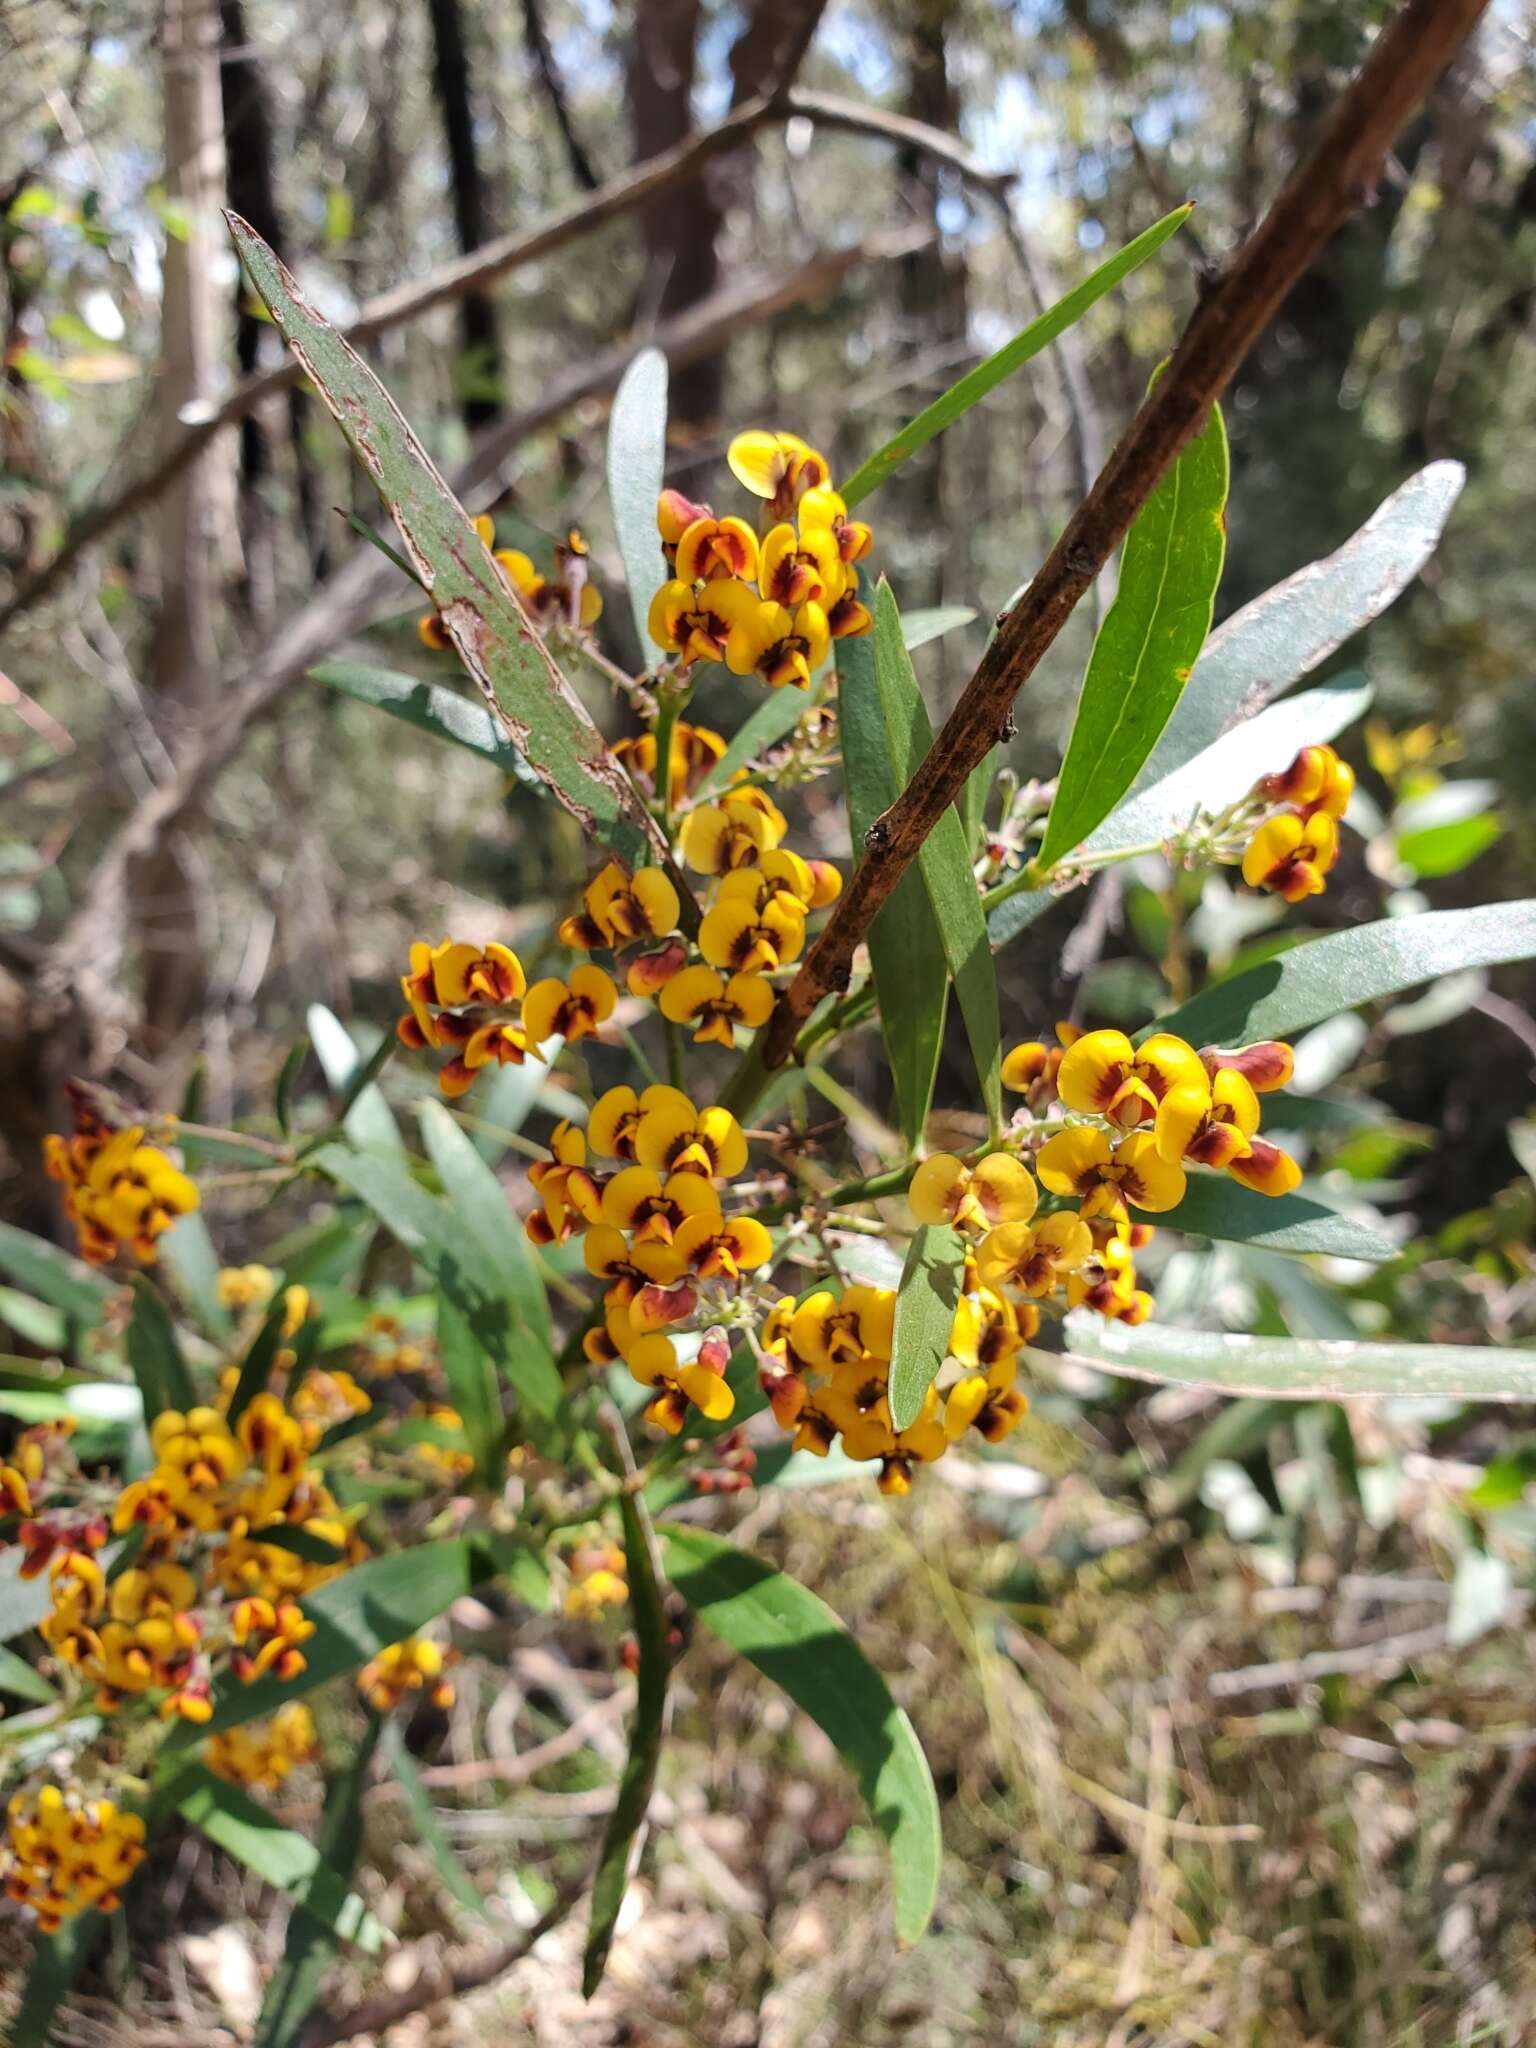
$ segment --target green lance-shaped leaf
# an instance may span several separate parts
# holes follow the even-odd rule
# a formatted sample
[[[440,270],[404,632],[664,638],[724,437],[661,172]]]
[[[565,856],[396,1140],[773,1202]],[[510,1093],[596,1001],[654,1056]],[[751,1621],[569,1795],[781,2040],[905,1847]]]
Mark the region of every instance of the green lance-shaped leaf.
[[[1397,1256],[1397,1247],[1378,1230],[1325,1204],[1308,1186],[1288,1195],[1267,1196],[1224,1176],[1191,1171],[1183,1200],[1173,1209],[1157,1216],[1157,1225],[1194,1235],[1253,1245],[1262,1250],[1295,1254],[1320,1253],[1381,1264]]]
[[[700,800],[725,787],[739,770],[787,735],[797,723],[808,707],[810,700],[804,692],[787,687],[772,691],[755,709],[733,736],[721,758],[711,766],[700,782],[695,796]]]
[[[260,236],[239,215],[226,216],[248,274],[291,350],[324,400],[394,516],[409,558],[431,596],[443,625],[506,735],[585,830],[634,864],[670,862],[665,843],[630,782],[541,641],[532,632],[508,582],[388,393],[346,342],[309,305],[298,285]]]
[[[606,456],[607,483],[620,554],[623,561],[630,605],[642,661],[651,647],[647,619],[650,601],[665,573],[657,527],[657,502],[664,483],[668,387],[668,361],[662,351],[652,348],[641,351],[628,366],[616,390],[610,417]]]
[[[914,1234],[907,1253],[897,1296],[889,1386],[889,1402],[893,1427],[902,1431],[917,1419],[926,1395],[946,1358],[961,1282],[966,1248],[958,1233],[947,1225],[924,1225]]]
[[[417,677],[341,660],[323,664],[310,671],[311,679],[375,707],[433,737],[476,753],[531,791],[547,798],[549,788],[531,769],[483,704],[475,702],[447,687]]]
[[[31,1294],[57,1308],[83,1331],[93,1329],[100,1323],[111,1289],[108,1282],[86,1265],[45,1240],[12,1225],[0,1224],[0,1270]]]
[[[902,641],[910,653],[960,627],[973,622],[977,615],[974,609],[960,605],[913,609],[902,616]]]
[[[425,1626],[455,1600],[473,1590],[492,1570],[491,1560],[468,1538],[443,1538],[364,1563],[319,1587],[300,1604],[317,1629],[304,1643],[305,1670],[286,1682],[268,1674],[245,1684],[228,1673],[215,1682],[213,1719],[201,1730],[178,1724],[162,1747],[162,1757],[172,1761],[203,1735],[258,1719],[336,1677],[353,1674],[380,1651]]]
[[[996,977],[983,909],[972,869],[969,839],[953,805],[945,810],[919,849],[918,863],[961,1011],[987,1114],[995,1129],[1001,1122],[1000,1046],[1001,1026]],[[898,788],[907,786],[933,744],[932,726],[902,637],[899,610],[883,576],[876,590],[874,636],[875,673],[891,770]]]
[[[1224,556],[1228,455],[1220,408],[1214,406],[1203,430],[1186,446],[1137,516],[1124,543],[1116,598],[1097,633],[1039,857],[1042,869],[1072,850],[1106,817],[1139,774],[1188,682],[1209,628]]]
[[[307,1008],[306,1021],[312,1043],[329,1085],[339,1099],[336,1123],[359,1149],[401,1162],[407,1154],[395,1118],[381,1090],[367,1076],[372,1059],[365,1059],[346,1026],[325,1006],[316,1002]],[[394,1039],[387,1033],[374,1049],[373,1059],[394,1046]]]
[[[938,1805],[927,1764],[910,1721],[829,1606],[798,1582],[705,1531],[664,1526],[658,1531],[669,1578],[691,1608],[732,1648],[750,1660],[820,1726],[853,1771],[871,1815],[891,1850],[897,1936],[904,1945],[915,1943],[927,1928],[937,1894],[942,1849]]]
[[[548,1301],[527,1237],[491,1167],[482,1159],[469,1138],[441,1102],[429,1098],[418,1107],[418,1120],[430,1158],[442,1181],[445,1198],[515,1303],[522,1320],[548,1350],[554,1345]]]
[[[900,1124],[910,1146],[920,1143],[933,1093],[948,1003],[949,981],[944,948],[921,871],[916,863],[909,866],[871,924],[868,943],[879,1005],[880,1024],[890,1066]],[[838,644],[839,708],[844,778],[855,855],[878,817],[894,802],[901,788],[893,771],[870,639],[845,639]]]
[[[1314,940],[1221,982],[1146,1028],[1141,1036],[1166,1029],[1195,1044],[1236,1045],[1261,1038],[1288,1038],[1343,1011],[1465,969],[1495,966],[1536,956],[1536,898],[1457,911],[1430,912],[1376,921]]]
[[[56,1688],[26,1660],[4,1645],[0,1645],[0,1691],[35,1705],[52,1705],[59,1697]]]
[[[325,1861],[314,1843],[281,1823],[240,1788],[216,1776],[202,1764],[187,1765],[169,1794],[181,1816],[218,1846],[266,1882],[296,1897],[303,1912],[336,1937],[356,1944],[365,1952],[374,1952],[382,1945],[383,1929],[339,1872]]]
[[[335,1933],[310,1908],[308,1892],[299,1892],[299,1908],[290,1919],[283,1958],[265,1993],[258,2024],[257,2048],[297,2048],[338,1945]],[[355,1871],[363,1845],[362,1801],[365,1782],[379,1738],[380,1719],[370,1715],[365,1735],[352,1762],[329,1782],[317,1843],[317,1864],[336,1882],[345,1882]]]
[[[590,1998],[601,1981],[625,1893],[642,1846],[644,1825],[654,1787],[663,1739],[668,1668],[667,1623],[652,1558],[652,1543],[645,1506],[633,1494],[619,1496],[625,1538],[626,1570],[639,1655],[635,1712],[627,1761],[602,1843],[593,1887],[589,1931],[583,1966],[583,1995]]]
[[[1154,254],[1188,218],[1193,206],[1186,204],[1171,212],[1097,268],[1085,280],[921,412],[863,464],[841,488],[850,507],[883,482],[896,468],[981,400],[1017,369],[1075,324],[1105,294]]]
[[[1407,480],[1336,553],[1304,568],[1237,612],[1212,634],[1167,727],[1133,787],[1140,792],[1192,761],[1231,727],[1252,715],[1311,671],[1389,607],[1418,574],[1434,550],[1466,477],[1462,464],[1439,460]]]
[[[187,1410],[195,1404],[195,1391],[166,1305],[150,1281],[140,1273],[133,1278],[134,1305],[126,1336],[127,1357],[143,1400],[146,1424],[168,1409]]]
[[[252,1401],[266,1389],[283,1342],[283,1332],[288,1313],[283,1289],[279,1288],[260,1326],[251,1340],[243,1359],[227,1415],[230,1426],[234,1427]]]
[[[504,1424],[493,1361],[476,1336],[468,1318],[447,1292],[439,1291],[436,1324],[440,1357],[452,1404],[462,1419],[465,1434],[481,1484],[493,1483]]]
[[[522,1286],[522,1267],[500,1263],[488,1249],[484,1234],[471,1229],[456,1207],[431,1195],[404,1170],[387,1161],[340,1146],[323,1147],[310,1164],[362,1198],[399,1241],[418,1258],[463,1313],[479,1344],[494,1357],[502,1376],[533,1415],[548,1420],[556,1414],[563,1396],[562,1382],[544,1332],[548,1325],[542,1295]],[[455,1147],[456,1170],[467,1180],[467,1166]],[[495,1186],[490,1170],[474,1155],[481,1172]]]
[[[1096,1369],[1156,1383],[1212,1388],[1222,1392],[1292,1401],[1343,1400],[1364,1396],[1526,1404],[1536,1399],[1536,1351],[1517,1348],[1261,1337],[1171,1328],[1154,1320],[1138,1328],[1076,1312],[1065,1322],[1066,1357]]]
[[[416,1762],[407,1745],[397,1719],[384,1722],[383,1747],[387,1775],[399,1786],[419,1841],[427,1850],[445,1890],[466,1910],[482,1919],[489,1918],[489,1906],[452,1847]]]

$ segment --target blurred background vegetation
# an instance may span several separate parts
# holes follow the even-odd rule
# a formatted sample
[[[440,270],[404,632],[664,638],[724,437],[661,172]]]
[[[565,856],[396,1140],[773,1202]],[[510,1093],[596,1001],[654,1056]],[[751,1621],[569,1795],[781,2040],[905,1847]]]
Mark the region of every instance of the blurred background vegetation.
[[[917,657],[936,714],[959,692],[992,614],[1033,571],[1213,272],[1262,213],[1388,10],[1376,1],[904,0],[411,0],[9,1],[0,10],[0,1219],[54,1228],[36,1147],[73,1072],[162,1110],[191,1098],[211,1124],[261,1116],[313,1002],[379,1032],[411,937],[511,938],[532,967],[588,862],[572,821],[306,677],[328,655],[453,679],[416,639],[414,594],[352,531],[379,509],[330,424],[302,391],[277,392],[155,490],[132,495],[242,376],[278,363],[216,220],[229,203],[273,243],[333,320],[546,218],[795,72],[801,100],[654,202],[377,334],[367,352],[445,470],[476,460],[504,540],[582,527],[611,598],[621,578],[601,480],[605,401],[630,351],[655,338],[673,353],[671,481],[708,497],[735,428],[783,424],[827,450],[837,476],[1108,253],[1186,196],[1194,222],[1068,338],[912,462],[873,504],[880,560],[905,605],[967,604],[978,618]],[[806,2043],[1515,2043],[1536,2038],[1530,1858],[1536,1714],[1523,1586],[1532,1580],[1529,1417],[1410,1403],[1292,1410],[1082,1381],[1042,1402],[1078,1439],[1077,1468],[1050,1481],[997,1458],[894,1509],[854,1486],[754,1502],[756,1539],[826,1593],[908,1700],[940,1781],[950,1859],[938,1933],[899,1960],[870,1904],[879,1868],[831,1759],[753,1682],[693,1652],[665,1789],[674,1809],[604,1993],[583,2010],[562,1939],[411,2041]],[[1536,71],[1524,9],[1500,4],[1402,142],[1375,197],[1298,289],[1229,392],[1232,537],[1219,617],[1336,546],[1425,461],[1459,458],[1468,481],[1425,576],[1329,670],[1366,670],[1376,723],[1344,741],[1366,796],[1314,928],[1517,895],[1536,851],[1536,582],[1528,571],[1536,218]],[[1159,1314],[1235,1328],[1532,1342],[1533,977],[1501,969],[1319,1032],[1301,1048],[1303,1086],[1356,1107],[1306,1135],[1337,1197],[1387,1212],[1405,1255],[1369,1276],[1209,1248],[1165,1258]],[[1272,908],[1148,862],[1100,884],[1070,948],[1070,913],[1050,913],[999,956],[1008,1043],[1064,1017],[1131,1025],[1280,940]],[[552,1673],[555,1644],[501,1648],[468,1617],[482,1660],[443,1748],[448,1822],[470,1861],[527,1864],[529,1897],[585,1857],[614,1761],[600,1743],[539,1768],[530,1793],[469,1772],[490,1709],[529,1747],[613,1691],[611,1642]],[[74,2039],[239,2037],[241,1961],[280,1940],[263,1908],[204,1854],[177,1876],[178,1927],[141,1975],[80,2004]],[[1009,762],[1025,779],[1053,773],[1094,625],[1086,606],[1020,702]],[[381,1799],[372,1823],[409,1932],[465,1942]],[[267,1218],[212,1194],[209,1217],[227,1262],[261,1254]],[[819,852],[847,861],[832,782],[800,799]],[[837,1071],[877,1113],[889,1107],[870,1034]],[[595,668],[578,681],[612,737],[627,715]],[[695,715],[733,729],[742,690],[706,687]],[[634,665],[626,606],[609,602],[602,644]],[[93,538],[92,513],[128,492],[125,516]],[[964,1104],[961,1049],[938,1100]]]

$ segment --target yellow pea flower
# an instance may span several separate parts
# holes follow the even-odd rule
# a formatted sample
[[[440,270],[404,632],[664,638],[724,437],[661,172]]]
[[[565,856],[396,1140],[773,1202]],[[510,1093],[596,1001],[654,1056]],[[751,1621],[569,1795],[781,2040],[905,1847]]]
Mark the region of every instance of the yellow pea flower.
[[[722,581],[698,587],[676,578],[663,584],[652,599],[647,620],[648,635],[665,650],[681,655],[684,668],[696,661],[724,662],[735,614],[722,601],[728,591],[748,592],[747,585]]]
[[[712,601],[731,623],[725,649],[726,664],[735,675],[755,675],[772,687],[808,687],[813,672],[826,660],[831,643],[827,615],[820,604],[806,599],[792,611],[782,604],[759,596],[742,583],[720,585]]]
[[[585,951],[600,947],[622,947],[634,941],[667,936],[676,930],[680,906],[676,888],[661,868],[643,867],[630,874],[617,860],[608,860],[584,891],[584,910],[562,921],[558,934],[562,944]]]
[[[805,935],[804,910],[796,903],[786,909],[780,897],[761,910],[738,896],[722,900],[704,914],[699,933],[699,948],[709,965],[731,973],[768,973],[801,954]]]
[[[731,1178],[745,1167],[748,1155],[747,1143],[738,1121],[728,1110],[715,1106],[698,1109],[686,1094],[664,1084],[653,1084],[639,1097],[633,1135],[633,1157],[641,1164],[660,1174],[691,1171],[713,1178]]]
[[[982,1230],[1004,1222],[1027,1223],[1038,1203],[1038,1186],[1026,1166],[1007,1153],[993,1153],[971,1168],[952,1155],[937,1154],[924,1161],[914,1176],[909,1191],[910,1204],[919,1221],[926,1224],[952,1224],[959,1228]]]
[[[1100,1030],[1081,1035],[1063,1054],[1055,1083],[1061,1100],[1072,1110],[1101,1115],[1125,1130],[1152,1118],[1162,1156],[1174,1161],[1180,1156],[1184,1140],[1209,1105],[1211,1085],[1197,1051],[1170,1033],[1156,1033],[1138,1049],[1118,1030]]]
[[[865,522],[849,519],[846,503],[840,494],[828,486],[816,486],[807,490],[799,502],[798,515],[801,532],[821,528],[833,535],[842,563],[850,564],[862,559],[870,552],[873,538],[871,529]]]
[[[850,566],[845,568],[843,586],[838,596],[827,610],[828,631],[832,640],[868,635],[873,629],[873,614],[859,597],[860,581],[858,570]]]
[[[744,1273],[770,1265],[773,1258],[772,1238],[766,1227],[751,1217],[730,1218],[718,1223],[703,1214],[688,1218],[677,1231],[673,1248],[691,1270],[702,1278],[721,1277],[735,1282]]]
[[[1290,809],[1261,823],[1244,852],[1241,869],[1244,882],[1250,887],[1279,894],[1290,904],[1324,892],[1327,876],[1338,860],[1339,840],[1337,820],[1324,810],[1308,816]]]
[[[674,727],[670,752],[670,797],[674,808],[691,794],[726,750],[726,739],[716,731],[679,720]],[[658,794],[656,774],[657,746],[655,735],[648,733],[617,740],[612,747],[615,754],[652,797]]]
[[[749,430],[734,437],[727,448],[727,464],[740,483],[753,495],[768,502],[770,512],[780,518],[792,511],[806,491],[829,483],[831,473],[825,458],[797,435],[782,431]]]
[[[981,1280],[989,1287],[1012,1286],[1035,1300],[1052,1293],[1065,1274],[1084,1264],[1094,1249],[1091,1231],[1079,1215],[1063,1211],[1045,1218],[1037,1227],[1021,1222],[1006,1222],[991,1230],[978,1248],[977,1265]]]
[[[675,563],[676,579],[690,585],[725,578],[756,581],[759,570],[759,549],[756,535],[746,521],[733,516],[717,519],[706,514],[691,522],[679,538]]]
[[[604,1187],[601,1202],[602,1221],[614,1228],[631,1233],[635,1247],[652,1240],[671,1245],[678,1229],[691,1216],[702,1214],[717,1222],[721,1214],[719,1198],[710,1180],[695,1172],[672,1173],[664,1182],[661,1175],[650,1168],[638,1165],[621,1169]]]
[[[692,1026],[695,1043],[715,1042],[733,1048],[737,1026],[756,1030],[766,1023],[773,1009],[775,998],[772,986],[760,976],[741,973],[732,974],[729,979],[707,965],[686,968],[667,982],[658,1003],[664,1017],[673,1022]]]
[[[755,865],[763,853],[778,847],[788,828],[783,812],[759,791],[743,791],[728,794],[717,804],[703,805],[688,813],[683,823],[680,843],[684,859],[695,872],[717,876]]]
[[[798,534],[793,524],[785,520],[773,526],[763,538],[757,578],[762,599],[779,604],[791,611],[811,600],[827,609],[836,603],[844,588],[845,574],[836,541],[830,530],[816,527]]]
[[[1016,1368],[1013,1357],[998,1360],[984,1372],[968,1373],[951,1387],[945,1399],[943,1425],[947,1441],[956,1442],[973,1426],[989,1442],[1000,1442],[1017,1426],[1028,1410],[1028,1399],[1016,1386]]]
[[[567,982],[552,976],[531,986],[523,1002],[523,1027],[530,1044],[540,1044],[557,1035],[570,1045],[596,1033],[614,1010],[618,992],[610,976],[594,966],[583,965],[573,970]]]
[[[659,1389],[657,1398],[646,1407],[645,1418],[675,1436],[682,1429],[690,1402],[709,1420],[726,1420],[734,1411],[736,1397],[722,1376],[702,1361],[681,1362],[674,1342],[664,1335],[654,1334],[641,1337],[630,1349],[625,1361],[633,1378],[641,1385]]]
[[[1124,1220],[1128,1203],[1155,1213],[1172,1209],[1183,1199],[1187,1179],[1181,1166],[1161,1158],[1153,1133],[1138,1129],[1113,1146],[1104,1131],[1076,1126],[1049,1137],[1038,1156],[1037,1169],[1041,1183],[1054,1194],[1080,1197],[1084,1218],[1105,1215]]]

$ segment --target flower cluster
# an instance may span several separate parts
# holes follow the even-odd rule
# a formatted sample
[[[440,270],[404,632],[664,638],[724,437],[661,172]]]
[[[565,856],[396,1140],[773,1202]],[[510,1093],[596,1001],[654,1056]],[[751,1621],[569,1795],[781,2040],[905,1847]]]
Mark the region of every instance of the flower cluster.
[[[208,1737],[204,1756],[210,1770],[230,1782],[257,1789],[276,1790],[297,1766],[316,1761],[319,1751],[315,1726],[308,1706],[303,1701],[289,1701],[269,1719],[223,1730]]]
[[[1257,826],[1242,855],[1242,876],[1248,886],[1276,893],[1292,904],[1322,892],[1339,855],[1339,823],[1348,807],[1356,783],[1353,769],[1328,745],[1304,746],[1284,772],[1265,777],[1254,787],[1254,801],[1285,805]]]
[[[570,1579],[564,1597],[564,1612],[573,1619],[592,1621],[600,1619],[607,1610],[625,1607],[629,1597],[625,1554],[617,1545],[610,1543],[586,1543],[577,1548],[569,1559]]]
[[[309,1458],[324,1421],[301,1417],[297,1388],[291,1406],[267,1390],[252,1398],[233,1427],[218,1406],[161,1412],[150,1426],[153,1466],[109,1497],[84,1478],[60,1424],[25,1432],[10,1466],[0,1467],[0,1496],[22,1519],[18,1532],[24,1577],[48,1576],[51,1606],[39,1630],[57,1662],[94,1687],[97,1710],[113,1713],[131,1699],[154,1699],[161,1717],[204,1723],[212,1716],[212,1678],[221,1664],[245,1681],[271,1671],[285,1678],[304,1670],[303,1645],[314,1629],[297,1604],[304,1594],[365,1554]],[[107,1576],[100,1555],[113,1532],[137,1542],[133,1560]],[[305,1531],[305,1555],[285,1545],[293,1529]],[[335,1562],[312,1561],[317,1543]]]
[[[4,1849],[6,1894],[15,1902],[28,1906],[36,1914],[40,1933],[54,1935],[66,1919],[91,1909],[113,1911],[120,1903],[120,1891],[144,1858],[145,1823],[138,1814],[124,1811],[110,1800],[67,1797],[57,1786],[48,1784],[31,1798],[20,1792],[9,1801]]]
[[[445,1709],[453,1704],[456,1695],[453,1684],[445,1675],[448,1656],[438,1644],[426,1637],[412,1636],[382,1650],[361,1669],[357,1687],[370,1706],[379,1713],[390,1713],[409,1697],[423,1694],[436,1708]]]
[[[723,1379],[729,1348],[710,1326],[731,1311],[746,1276],[771,1263],[773,1239],[756,1218],[724,1215],[719,1184],[739,1174],[747,1163],[747,1141],[735,1117],[722,1108],[700,1108],[682,1091],[658,1083],[638,1094],[626,1085],[607,1090],[594,1105],[585,1130],[564,1122],[550,1135],[551,1159],[529,1169],[540,1202],[527,1221],[534,1242],[554,1243],[581,1232],[586,1270],[603,1284],[604,1323],[587,1334],[584,1350],[594,1364],[623,1359],[636,1381],[654,1391],[646,1418],[674,1434],[681,1430],[691,1404],[715,1421],[731,1414],[735,1398]]]
[[[182,1216],[199,1208],[198,1188],[165,1151],[146,1143],[146,1127],[138,1124],[116,1129],[107,1124],[82,1091],[70,1090],[75,1126],[72,1136],[50,1133],[44,1138],[44,1163],[49,1176],[65,1187],[64,1212],[77,1231],[81,1256],[92,1265],[108,1265],[125,1246],[140,1263],[152,1263],[158,1255],[158,1240]]]
[[[873,545],[869,526],[851,518],[843,498],[831,487],[827,459],[792,433],[755,431],[736,436],[726,457],[736,478],[761,504],[761,535],[739,516],[721,516],[672,488],[660,493],[657,524],[670,573],[652,599],[648,620],[651,637],[686,671],[698,662],[722,662],[737,676],[754,676],[772,687],[807,687],[835,639],[869,632],[872,616],[859,597],[858,563]]]
[[[473,520],[474,529],[508,580],[532,626],[542,634],[558,624],[583,632],[595,625],[603,610],[602,593],[588,580],[588,545],[578,529],[571,528],[564,543],[555,545],[555,577],[544,577],[524,550],[495,548],[494,520],[483,514]],[[436,611],[425,614],[418,621],[418,634],[424,645],[435,651],[449,651],[453,645]]]

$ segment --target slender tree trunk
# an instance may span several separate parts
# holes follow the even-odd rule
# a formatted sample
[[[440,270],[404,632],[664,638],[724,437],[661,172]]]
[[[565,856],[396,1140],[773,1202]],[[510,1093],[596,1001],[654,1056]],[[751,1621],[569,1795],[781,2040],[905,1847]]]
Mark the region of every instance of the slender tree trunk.
[[[434,47],[434,81],[443,123],[456,231],[461,252],[467,254],[484,244],[489,232],[489,217],[475,133],[468,55],[460,0],[428,0]],[[499,416],[505,407],[499,329],[494,301],[487,292],[472,292],[459,301],[465,387],[462,403],[463,422],[471,432]]]
[[[222,42],[220,76],[227,165],[227,202],[253,225],[280,257],[288,258],[287,237],[276,194],[276,147],[271,111],[260,64],[250,44],[243,0],[218,0]],[[276,569],[269,517],[261,490],[272,465],[266,426],[259,412],[241,422],[240,465],[242,524],[250,573],[248,580],[253,613],[269,627],[275,598]],[[325,530],[314,466],[306,445],[310,411],[308,395],[297,385],[286,395],[298,510],[314,575],[323,578],[328,568]],[[257,317],[243,273],[234,284],[236,358],[242,377],[257,369],[266,323]],[[262,574],[258,577],[253,555],[262,558]]]
[[[166,235],[163,273],[162,338],[156,405],[158,437],[163,445],[178,437],[185,407],[212,403],[216,395],[221,321],[211,272],[224,172],[218,65],[218,18],[214,0],[165,0],[161,23],[167,196],[178,230]],[[148,668],[161,732],[173,757],[185,722],[207,703],[216,681],[215,585],[228,536],[228,464],[217,443],[187,468],[160,501],[157,530],[160,592]],[[143,866],[134,878],[134,898],[144,969],[145,1049],[151,1058],[164,1061],[201,1008],[206,982],[197,893],[185,857],[174,849]]]
[[[692,101],[701,0],[637,0],[626,73],[635,159],[647,158],[680,142],[693,128]],[[660,196],[643,209],[640,218],[648,259],[645,311],[662,320],[683,311],[715,290],[721,273],[717,240],[722,219],[712,185],[701,175]],[[718,355],[677,373],[669,393],[669,416],[683,431],[707,429],[719,418],[724,363]]]

